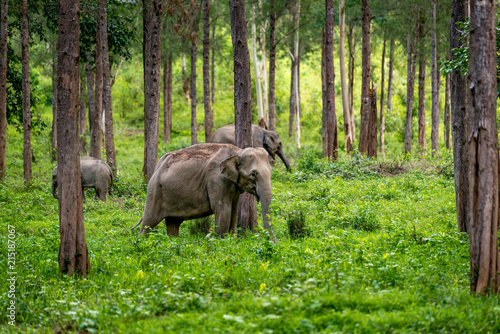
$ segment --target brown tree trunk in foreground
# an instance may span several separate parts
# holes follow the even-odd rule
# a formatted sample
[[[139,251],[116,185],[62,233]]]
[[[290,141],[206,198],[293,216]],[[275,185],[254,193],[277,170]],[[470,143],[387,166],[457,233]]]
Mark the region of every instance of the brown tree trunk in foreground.
[[[8,22],[7,18],[8,6],[8,0],[2,0],[0,4],[1,5],[0,12],[0,182],[5,181],[6,167],[6,150],[7,128],[7,107],[6,103],[7,77],[7,48]]]
[[[80,4],[78,0],[59,0],[58,41],[57,45],[58,63],[58,117],[57,135],[59,144],[58,151],[58,176],[60,235],[59,266],[61,273],[71,276],[75,274],[86,277],[90,266],[85,234],[83,211],[80,171],[78,129],[78,112],[79,44],[73,42],[79,40],[79,24]]]
[[[467,216],[469,191],[468,176],[469,172],[467,143],[468,115],[466,96],[466,77],[457,71],[450,74],[450,80],[451,88],[450,92],[452,132],[454,164],[454,172],[456,203],[458,228],[462,232],[468,232],[467,223]],[[452,0],[452,7],[450,29],[450,46],[451,60],[456,59],[454,49],[462,47],[465,43],[461,38],[461,30],[457,23],[465,21],[468,15],[468,0]]]
[[[499,161],[498,138],[496,119],[497,93],[496,68],[496,0],[490,0],[480,1],[472,0],[470,4],[470,23],[468,93],[468,106],[470,113],[467,141],[469,157],[469,200],[468,215],[470,254],[471,292],[476,294],[491,293],[498,294],[500,287],[500,263],[498,243],[498,210],[499,206],[498,177],[498,165]]]
[[[29,38],[28,15],[28,5],[27,0],[21,0],[21,34],[22,56],[22,90],[23,112],[23,160],[24,182],[29,184],[32,180],[31,147],[31,115],[30,92],[29,60]]]
[[[196,76],[197,78],[196,69],[197,49],[196,40],[195,36],[191,44],[191,84],[190,88],[191,110],[191,145],[198,144],[197,133],[197,117],[196,108],[197,104],[196,87]]]
[[[325,103],[326,101],[327,124],[327,145],[328,151],[327,151],[329,159],[337,160],[338,156],[336,115],[335,112],[335,78],[333,56],[333,17],[334,13],[333,0],[325,0],[325,7],[326,12],[325,23],[325,43],[326,91],[326,96]]]
[[[209,0],[203,0],[203,11],[204,15],[203,26],[204,31],[203,46],[203,83],[204,97],[205,125],[205,142],[209,142],[210,138],[212,134],[212,125],[210,91],[210,65],[209,61],[210,51],[210,38],[209,15],[210,9],[209,4]]]
[[[426,65],[425,52],[419,51],[419,69],[418,100],[418,142],[420,146],[422,151],[421,156],[423,160],[426,152],[426,134],[425,111],[425,75]]]
[[[450,150],[451,146],[450,139],[450,126],[451,122],[450,107],[450,74],[448,74],[447,76],[446,74],[445,95],[445,99],[444,120],[444,124],[445,130],[444,135],[444,139],[447,150]]]
[[[172,121],[172,55],[169,53],[164,63],[164,78],[163,76],[164,82],[163,90],[164,96],[164,144],[170,144],[171,139]]]
[[[386,44],[386,39],[384,35],[383,50],[382,54],[381,77],[381,83],[380,106],[380,152],[383,158],[385,155],[385,148],[384,144],[385,136],[385,122],[384,105],[385,71],[385,66]]]
[[[369,94],[371,74],[371,64],[370,57],[371,53],[370,40],[370,20],[371,20],[369,4],[369,0],[362,0],[362,77],[361,100],[361,118],[360,127],[359,148],[359,152],[365,154],[367,153],[367,138],[369,122],[369,116],[371,108]]]
[[[275,97],[275,79],[276,57],[276,38],[275,34],[276,24],[275,0],[270,0],[270,9],[269,32],[269,88],[268,93],[269,115],[269,130],[275,131],[276,127],[276,120]]]

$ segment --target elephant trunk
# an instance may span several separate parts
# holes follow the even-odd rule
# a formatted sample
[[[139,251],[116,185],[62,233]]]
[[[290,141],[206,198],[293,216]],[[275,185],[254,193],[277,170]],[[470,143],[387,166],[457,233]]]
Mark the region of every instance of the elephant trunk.
[[[288,171],[291,172],[291,170],[289,162],[284,153],[282,147],[278,147],[280,148],[276,152],[285,165]]]
[[[269,186],[264,187],[261,189],[257,189],[257,193],[260,199],[263,218],[263,225],[266,230],[268,230],[274,241],[276,241],[272,228],[269,222],[271,220],[269,207],[270,207],[272,195],[270,183]]]

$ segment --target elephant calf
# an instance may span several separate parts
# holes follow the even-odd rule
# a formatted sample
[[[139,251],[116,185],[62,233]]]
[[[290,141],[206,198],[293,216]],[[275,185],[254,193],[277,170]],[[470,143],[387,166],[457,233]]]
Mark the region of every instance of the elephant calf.
[[[88,156],[80,158],[81,177],[81,181],[83,200],[85,200],[85,195],[84,188],[95,188],[95,200],[100,199],[105,202],[107,193],[111,194],[111,186],[113,179],[112,171],[109,165],[103,160]],[[52,193],[54,198],[58,199],[57,191],[58,187],[57,178],[57,166],[53,169],[52,182]]]
[[[179,226],[183,221],[208,216],[214,213],[218,236],[222,236],[227,233],[235,231],[239,197],[244,192],[248,192],[256,196],[261,202],[264,227],[272,233],[271,227],[268,221],[269,207],[271,203],[272,192],[271,185],[271,168],[269,164],[267,152],[262,148],[251,148],[241,149],[229,144],[198,144],[187,148],[165,154],[158,162],[154,171],[148,183],[146,201],[143,215],[141,219],[132,229],[136,228],[141,222],[141,234],[158,225],[164,218],[167,228],[167,234],[175,236],[179,235]]]
[[[265,149],[274,160],[276,154],[279,156],[285,165],[288,171],[291,171],[290,165],[283,151],[282,143],[277,132],[275,131],[269,131],[260,127],[257,125],[252,124],[252,145],[254,148],[261,147]],[[225,143],[235,145],[235,128],[234,124],[229,124],[216,130],[210,139],[210,143]]]

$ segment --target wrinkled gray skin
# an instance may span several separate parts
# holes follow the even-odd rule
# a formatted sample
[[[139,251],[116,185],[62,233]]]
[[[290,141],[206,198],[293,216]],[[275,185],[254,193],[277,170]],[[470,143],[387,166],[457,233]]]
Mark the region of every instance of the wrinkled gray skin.
[[[105,202],[107,193],[111,194],[111,186],[113,179],[112,171],[108,164],[103,160],[88,156],[80,158],[82,192],[83,200],[85,200],[85,195],[84,188],[95,188],[95,200],[100,199]],[[57,178],[57,166],[53,169],[52,184],[52,193],[54,198],[58,199],[57,191],[58,187]]]
[[[274,160],[276,154],[279,156],[285,165],[288,171],[291,171],[290,165],[283,151],[282,143],[277,132],[275,131],[270,131],[253,124],[252,127],[252,140],[254,148],[263,147]],[[226,143],[235,145],[235,128],[234,124],[230,124],[217,129],[210,139],[210,143]]]
[[[271,181],[271,169],[268,159],[268,154],[263,148],[251,148],[241,149],[229,144],[198,144],[187,148],[165,154],[158,162],[154,172],[148,183],[146,202],[142,218],[132,229],[141,224],[141,233],[147,232],[165,219],[168,235],[178,236],[180,224],[185,220],[199,218],[215,214],[215,222],[218,235],[223,236],[229,232],[235,232],[239,197],[244,192],[248,192],[256,196],[261,202],[264,227],[273,233],[268,221],[269,208],[272,196]]]

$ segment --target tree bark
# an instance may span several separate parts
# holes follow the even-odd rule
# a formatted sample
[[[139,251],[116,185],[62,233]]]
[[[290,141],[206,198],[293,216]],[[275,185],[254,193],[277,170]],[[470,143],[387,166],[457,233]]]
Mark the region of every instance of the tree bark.
[[[196,36],[192,39],[191,46],[191,77],[190,79],[191,83],[190,88],[191,110],[191,145],[198,144],[197,133],[197,121],[196,116],[197,118],[196,108],[197,104],[196,87],[196,76],[197,78],[196,69],[197,53]]]
[[[269,32],[269,89],[268,93],[269,113],[269,130],[275,131],[276,127],[276,121],[275,98],[275,78],[276,56],[276,38],[275,34],[276,24],[276,15],[275,0],[270,0],[270,9]]]
[[[328,137],[327,139],[328,134],[327,130],[328,124],[328,118],[326,98],[327,98],[326,81],[326,36],[325,31],[323,28],[322,39],[322,49],[321,68],[322,90],[322,138],[323,158],[328,157]]]
[[[86,156],[87,154],[86,131],[86,124],[87,118],[86,114],[87,104],[85,99],[86,91],[85,84],[86,86],[85,76],[85,72],[81,71],[79,84],[80,84],[79,104],[80,106],[79,124],[80,144],[80,154]]]
[[[424,52],[420,50],[419,55],[419,74],[418,97],[418,142],[422,151],[421,156],[423,160],[426,152],[426,134],[425,111],[426,113],[425,104],[425,78],[426,62],[425,58],[426,56]]]
[[[431,60],[432,64],[431,68],[432,82],[432,109],[431,116],[432,120],[431,139],[431,147],[433,156],[438,151],[439,129],[439,71],[437,65],[437,52],[436,29],[436,0],[432,0],[431,13]]]
[[[372,86],[369,91],[370,105],[368,125],[367,134],[367,156],[377,158],[377,95],[376,90],[372,81]]]
[[[89,117],[90,140],[90,144],[92,144],[92,129],[95,119],[96,115],[95,104],[95,100],[94,89],[95,85],[94,80],[95,82],[94,74],[91,69],[89,56],[87,54],[86,59],[85,67],[87,86],[87,96],[89,112],[88,119]],[[89,155],[91,155],[90,152],[90,146],[89,149]]]
[[[354,76],[355,54],[356,41],[354,38],[354,26],[351,20],[349,24],[347,37],[348,41],[349,56],[348,57],[348,91],[349,107],[349,111],[351,123],[351,130],[353,146],[356,140],[356,135],[355,120],[353,104],[354,82]]]
[[[51,143],[51,161],[53,162],[57,161],[57,54],[56,50],[57,46],[56,46],[53,53],[52,72],[52,120]]]
[[[384,106],[385,72],[385,66],[386,44],[386,38],[384,35],[383,50],[382,54],[381,77],[381,82],[380,105],[380,152],[383,158],[385,155],[385,147],[384,143],[385,137],[385,121]]]
[[[394,62],[394,58],[395,40],[391,38],[390,53],[389,69],[388,86],[387,107],[389,112],[393,111],[392,110],[392,106],[393,86],[393,82]]]
[[[338,157],[337,132],[335,108],[335,77],[333,57],[333,23],[334,13],[333,0],[325,0],[325,7],[326,12],[325,23],[325,52],[326,96],[325,103],[326,101],[327,125],[327,136],[328,158],[336,161]]]
[[[361,101],[361,120],[360,125],[359,150],[360,153],[366,154],[368,149],[367,140],[369,121],[369,117],[371,106],[369,93],[371,74],[371,64],[370,57],[371,53],[370,38],[370,20],[371,20],[369,4],[369,0],[362,0],[362,45],[362,78]]]
[[[145,127],[145,149],[143,173],[148,181],[152,175],[158,159],[158,135],[161,85],[161,25],[162,1],[158,0],[143,0],[143,13],[144,39],[143,48],[144,70],[144,95],[145,101],[144,105]]]
[[[264,124],[265,126],[266,122],[264,116],[263,102],[261,84],[260,80],[259,67],[257,55],[257,45],[256,41],[257,37],[256,33],[255,14],[255,9],[253,4],[251,7],[251,33],[252,55],[252,59],[254,70],[254,75],[255,81],[257,102],[258,116],[258,121],[259,125]]]
[[[212,132],[211,102],[210,97],[210,65],[209,61],[210,51],[210,33],[209,20],[210,14],[209,0],[203,0],[203,11],[204,15],[203,26],[204,31],[203,46],[203,77],[204,99],[205,123],[205,142],[209,142]]]
[[[79,0],[59,0],[58,41],[57,45],[58,63],[58,95],[57,103],[58,105],[57,134],[59,146],[58,151],[58,169],[60,237],[59,266],[61,273],[71,276],[75,273],[85,277],[90,269],[85,233],[83,211],[80,171],[78,129],[78,100],[79,44],[73,42],[79,40],[79,24],[80,4]]]
[[[261,49],[261,57],[262,59],[261,64],[260,79],[262,82],[262,95],[264,114],[264,118],[266,125],[266,129],[268,129],[269,120],[268,97],[268,93],[267,70],[267,64],[266,41],[266,32],[268,21],[266,18],[265,23],[260,26],[260,36],[259,40]],[[262,9],[262,0],[258,1],[260,11]]]
[[[468,114],[466,96],[466,77],[462,75],[457,71],[453,71],[450,76],[450,84],[452,135],[453,145],[455,189],[458,227],[461,232],[468,232],[467,223],[467,213],[469,192],[468,177],[468,153],[466,137],[468,124]],[[458,22],[464,22],[468,15],[468,0],[452,0],[452,7],[450,29],[450,56],[451,60],[457,59],[453,49],[463,47],[466,41],[461,40],[461,30],[457,25]]]
[[[444,135],[444,139],[447,150],[450,150],[451,146],[450,139],[450,128],[451,122],[450,107],[450,74],[449,74],[447,75],[446,76],[445,97],[444,122],[445,131]]]
[[[289,138],[293,138],[294,123],[295,113],[296,101],[295,92],[296,94],[295,87],[296,73],[294,69],[295,69],[295,60],[292,56],[291,59],[291,69],[290,67],[291,75],[290,88],[289,109],[289,127],[288,132]]]
[[[407,38],[407,98],[406,115],[405,138],[404,144],[405,148],[405,155],[411,153],[412,125],[413,106],[414,96],[414,86],[416,63],[416,58],[417,52],[416,52],[418,37],[419,24],[420,22],[418,15],[415,20],[416,21],[415,26],[414,37],[413,44],[412,42],[411,33],[408,33]]]
[[[7,106],[6,102],[7,92],[7,48],[8,26],[7,14],[8,10],[8,0],[1,0],[0,17],[0,182],[5,181],[6,169],[6,150],[7,128]]]
[[[211,63],[211,101],[212,107],[215,103],[215,48],[216,47],[212,46]],[[216,37],[215,28],[215,22],[212,22],[212,39],[215,43],[215,35]],[[212,128],[214,125],[214,114],[212,109],[211,111],[211,120]]]
[[[301,111],[300,100],[300,73],[299,66],[300,62],[299,49],[299,43],[300,13],[301,7],[300,0],[297,0],[296,7],[295,31],[294,40],[294,45],[293,56],[295,60],[295,65],[294,69],[295,75],[295,80],[293,89],[295,90],[295,138],[296,146],[300,149],[301,133],[301,116],[300,109]]]
[[[468,216],[470,252],[471,292],[477,294],[482,294],[488,292],[498,294],[500,287],[500,263],[498,243],[498,207],[499,203],[498,180],[498,137],[496,119],[497,93],[496,68],[496,0],[487,0],[485,1],[470,1],[470,38],[469,45],[468,106],[470,113],[467,143],[469,154],[469,212]]]
[[[100,22],[99,37],[101,41],[101,52],[103,72],[103,103],[102,105],[105,118],[105,140],[106,160],[114,175],[116,175],[117,166],[116,161],[113,126],[112,108],[111,85],[111,66],[109,60],[108,35],[107,28],[107,0],[99,0],[99,14]]]
[[[23,160],[24,182],[28,184],[32,182],[31,146],[31,115],[30,92],[29,60],[29,37],[28,14],[28,5],[27,0],[21,0],[21,35],[22,57],[22,90],[23,112]]]
[[[164,65],[164,127],[164,144],[170,144],[171,139],[172,119],[172,55],[169,53],[166,58]]]
[[[102,131],[103,133],[102,124],[102,116],[103,94],[103,68],[101,52],[102,48],[99,33],[100,28],[98,23],[96,41],[95,64],[95,81],[94,79],[95,87],[94,95],[95,101],[95,116],[91,125],[90,136],[89,155],[96,158],[101,159],[101,149]]]
[[[181,60],[181,66],[183,85],[183,89],[185,96],[185,98],[189,105],[191,104],[190,99],[190,92],[189,88],[190,80],[186,72],[186,63],[185,54],[181,52],[180,56]]]
[[[344,123],[345,145],[346,152],[350,153],[353,149],[353,141],[350,124],[351,124],[349,109],[349,104],[347,87],[345,67],[345,0],[340,0],[339,3],[339,61],[341,81],[342,100]]]

